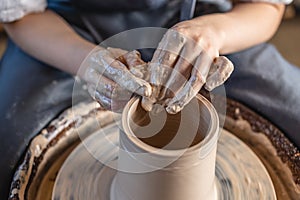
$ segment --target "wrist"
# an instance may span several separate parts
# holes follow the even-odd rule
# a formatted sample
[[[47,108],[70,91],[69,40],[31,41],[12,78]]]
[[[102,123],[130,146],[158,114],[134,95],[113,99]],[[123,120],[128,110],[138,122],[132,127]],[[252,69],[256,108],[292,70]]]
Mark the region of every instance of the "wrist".
[[[219,52],[222,52],[222,48],[223,49],[226,42],[226,32],[223,26],[224,26],[225,22],[225,18],[224,14],[211,14],[209,15],[201,16],[197,18],[193,19],[193,21],[194,19],[198,25],[199,23],[200,30],[198,36],[198,38],[205,37],[203,38],[207,40],[206,41],[208,48],[213,48],[212,53],[216,56],[214,57],[218,56]]]

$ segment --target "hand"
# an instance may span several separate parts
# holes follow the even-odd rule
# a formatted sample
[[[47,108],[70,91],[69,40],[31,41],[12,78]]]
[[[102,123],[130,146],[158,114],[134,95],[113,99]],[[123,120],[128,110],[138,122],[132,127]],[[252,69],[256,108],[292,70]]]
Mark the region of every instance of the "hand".
[[[103,108],[117,112],[120,112],[134,93],[142,96],[149,97],[151,94],[152,89],[149,83],[143,80],[147,64],[142,60],[138,51],[134,51],[128,52],[122,49],[110,48],[105,49],[98,49],[91,53],[85,61],[86,68],[84,74],[84,78],[87,83],[89,93]]]
[[[149,65],[150,75],[150,82],[153,86],[151,98],[143,98],[142,105],[144,109],[150,111],[154,104],[160,104],[166,107],[168,113],[174,114],[182,110],[185,105],[189,103],[192,98],[195,97],[204,84],[206,89],[211,90],[220,85],[228,78],[233,70],[233,64],[225,57],[219,57],[219,51],[222,45],[222,38],[215,29],[208,24],[193,19],[193,20],[182,22],[169,29],[160,42]]]

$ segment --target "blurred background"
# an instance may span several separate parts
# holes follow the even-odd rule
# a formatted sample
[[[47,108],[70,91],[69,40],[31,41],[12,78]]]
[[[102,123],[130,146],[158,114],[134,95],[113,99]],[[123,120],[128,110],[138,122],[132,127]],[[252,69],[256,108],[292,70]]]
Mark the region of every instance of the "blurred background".
[[[270,42],[276,46],[281,54],[291,63],[300,67],[300,0],[294,0],[293,3],[288,6],[287,7],[285,12],[284,17],[278,31],[270,41]],[[6,39],[7,37],[0,23],[0,58],[1,58],[6,46]]]

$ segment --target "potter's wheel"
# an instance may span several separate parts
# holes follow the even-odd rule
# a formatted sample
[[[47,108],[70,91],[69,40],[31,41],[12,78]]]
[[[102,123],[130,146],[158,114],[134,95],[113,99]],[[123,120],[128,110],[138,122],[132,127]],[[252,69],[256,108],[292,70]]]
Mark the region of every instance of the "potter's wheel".
[[[105,167],[87,152],[79,149],[84,149],[81,142],[82,137],[87,141],[93,142],[91,138],[97,137],[99,126],[106,127],[115,122],[111,112],[99,109],[95,102],[85,102],[66,110],[37,135],[31,141],[16,171],[11,184],[10,200],[50,200],[54,193],[61,196],[73,194],[74,199],[78,199],[78,194],[73,192],[74,188],[82,195],[87,195],[83,199],[93,199],[87,197],[100,193],[97,199],[109,194],[109,182],[116,172]],[[219,188],[220,194],[233,195],[245,195],[237,199],[251,198],[249,192],[260,191],[265,194],[274,195],[273,184],[278,200],[290,200],[299,199],[300,193],[300,152],[276,127],[252,111],[237,102],[227,99],[227,111],[226,122],[219,141],[216,174],[218,178],[216,184]],[[117,148],[113,151],[105,148],[106,144],[98,140],[96,151],[100,154],[107,155],[107,159],[117,159]],[[115,129],[110,136],[112,141],[118,142],[118,135]],[[247,172],[239,170],[238,166],[244,166],[250,164]],[[75,175],[62,182],[62,177],[67,174]],[[66,172],[66,165],[73,163],[73,167]],[[231,156],[232,163],[225,159],[221,156]],[[71,182],[75,177],[80,178],[80,182]],[[65,184],[64,187],[58,189],[58,184]],[[84,133],[79,139],[78,131]],[[74,154],[78,154],[77,159],[73,159]],[[247,153],[251,158],[245,160]],[[271,189],[267,190],[266,183]],[[242,185],[247,187],[252,189],[245,189]],[[225,196],[224,200],[232,196]],[[75,174],[75,168],[79,169]],[[271,184],[268,173],[272,180]],[[258,166],[251,168],[254,164]],[[259,197],[255,199],[265,199]],[[234,151],[238,154],[233,155]],[[261,171],[262,175],[258,176]]]
[[[117,170],[109,168],[94,157],[101,157],[102,161],[108,162],[112,165],[117,163],[118,157],[118,141],[119,129],[115,123],[104,128],[105,135],[100,131],[93,134],[86,138],[84,142],[77,146],[75,150],[71,153],[62,166],[56,179],[52,195],[52,199],[87,199],[91,200],[95,199],[106,200],[110,200],[110,192],[114,193],[114,191],[110,191],[110,187]],[[218,199],[276,199],[275,191],[271,180],[266,169],[257,156],[241,140],[224,130],[222,130],[218,145],[216,168],[216,185],[215,189],[218,195]],[[112,142],[116,146],[108,145],[108,142]],[[86,145],[90,148],[88,152]]]

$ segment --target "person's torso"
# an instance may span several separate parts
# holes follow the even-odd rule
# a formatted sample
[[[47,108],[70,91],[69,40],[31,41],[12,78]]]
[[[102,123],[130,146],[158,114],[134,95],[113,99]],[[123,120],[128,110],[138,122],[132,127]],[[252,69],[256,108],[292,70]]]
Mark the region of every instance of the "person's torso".
[[[79,0],[48,0],[48,7],[58,13],[72,25],[88,32],[97,43],[113,35],[129,29],[144,27],[161,27],[168,28],[170,27],[179,21],[180,10],[183,0],[87,0],[83,1]],[[209,7],[203,9],[203,5],[201,11],[195,9],[199,14],[205,10],[210,12],[217,9]]]

